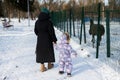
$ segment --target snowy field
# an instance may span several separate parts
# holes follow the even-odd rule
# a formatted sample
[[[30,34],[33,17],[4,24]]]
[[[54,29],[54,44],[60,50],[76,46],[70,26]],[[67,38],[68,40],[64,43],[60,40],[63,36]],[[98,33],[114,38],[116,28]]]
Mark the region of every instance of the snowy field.
[[[21,20],[21,23],[18,23],[18,19],[12,19],[11,25],[12,23],[14,26],[14,28],[3,29],[2,22],[1,20],[0,23],[0,80],[120,80],[120,47],[119,49],[120,43],[120,36],[119,32],[120,30],[119,26],[120,24],[112,25],[111,32],[112,35],[109,37],[112,37],[111,42],[112,49],[111,52],[113,54],[110,58],[106,58],[106,34],[102,39],[100,48],[99,57],[98,59],[94,58],[96,57],[96,49],[94,48],[92,48],[91,37],[88,33],[89,32],[86,32],[87,42],[88,43],[84,44],[80,45],[79,42],[78,38],[74,37],[71,38],[71,42],[70,43],[75,50],[77,51],[78,55],[76,58],[73,58],[73,68],[72,77],[67,77],[66,74],[60,75],[58,73],[58,56],[59,54],[57,50],[55,50],[55,59],[56,57],[55,67],[52,69],[42,73],[42,72],[39,71],[40,65],[35,62],[35,53],[36,41],[36,37],[33,31],[34,31],[34,25],[35,21],[30,21],[30,25],[28,28],[28,21],[26,20]],[[59,37],[61,36],[62,32],[55,28],[56,33],[58,40],[58,44],[59,42]],[[86,25],[86,30],[90,29],[89,28],[89,24]],[[90,57],[87,56],[90,55]]]

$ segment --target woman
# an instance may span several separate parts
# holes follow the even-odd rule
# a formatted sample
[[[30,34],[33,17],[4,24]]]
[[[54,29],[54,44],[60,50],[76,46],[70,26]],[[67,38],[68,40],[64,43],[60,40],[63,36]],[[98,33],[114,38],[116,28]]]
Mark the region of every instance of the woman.
[[[52,22],[50,20],[49,12],[46,8],[42,8],[37,21],[36,20],[34,31],[37,36],[37,40],[36,51],[36,61],[37,63],[41,63],[40,70],[42,72],[46,71],[46,67],[45,67],[44,63],[48,63],[48,69],[50,69],[54,66],[53,63],[54,61],[55,63],[54,51],[53,47],[53,43],[56,43],[57,39],[55,33]]]

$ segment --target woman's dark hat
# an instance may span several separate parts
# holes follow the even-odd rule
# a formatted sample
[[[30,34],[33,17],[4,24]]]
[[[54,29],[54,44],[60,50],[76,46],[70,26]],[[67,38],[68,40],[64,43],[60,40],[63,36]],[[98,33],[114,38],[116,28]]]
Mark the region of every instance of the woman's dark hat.
[[[43,7],[42,9],[41,7],[41,12],[48,14],[49,14],[49,10],[48,9]]]

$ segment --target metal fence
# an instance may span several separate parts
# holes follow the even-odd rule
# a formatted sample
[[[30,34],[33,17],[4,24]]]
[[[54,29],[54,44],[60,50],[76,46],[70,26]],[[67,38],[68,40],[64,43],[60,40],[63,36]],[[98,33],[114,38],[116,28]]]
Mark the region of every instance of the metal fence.
[[[75,37],[79,39],[80,46],[81,45],[86,44],[87,46],[92,47],[91,38],[90,34],[89,36],[90,22],[91,17],[96,25],[97,24],[99,27],[101,23],[105,28],[105,33],[102,37],[102,39],[99,47],[99,44],[98,46],[99,34],[98,36],[99,32],[97,27],[97,29],[96,44],[96,58],[98,58],[101,54],[106,56],[110,58],[110,59],[105,58],[107,57],[102,56],[102,59],[99,59],[100,61],[105,63],[105,64],[109,66],[117,72],[120,73],[120,9],[116,10],[112,10],[109,8],[104,9],[106,10],[101,10],[101,4],[99,3],[96,9],[93,12],[93,8],[92,11],[90,6],[89,9],[84,8],[86,7],[81,7],[81,8],[76,10],[73,8],[72,8],[68,10],[53,12],[52,11],[51,17],[52,15],[52,20],[54,24],[55,28],[56,27],[63,32],[67,32],[69,33],[71,37]]]

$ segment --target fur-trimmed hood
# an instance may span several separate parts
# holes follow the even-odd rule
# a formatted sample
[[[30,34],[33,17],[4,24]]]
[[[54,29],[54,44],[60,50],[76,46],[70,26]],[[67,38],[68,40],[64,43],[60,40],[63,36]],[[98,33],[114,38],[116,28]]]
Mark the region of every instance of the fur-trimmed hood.
[[[40,21],[49,20],[50,18],[49,14],[47,14],[43,12],[41,12],[38,17],[39,22]]]

